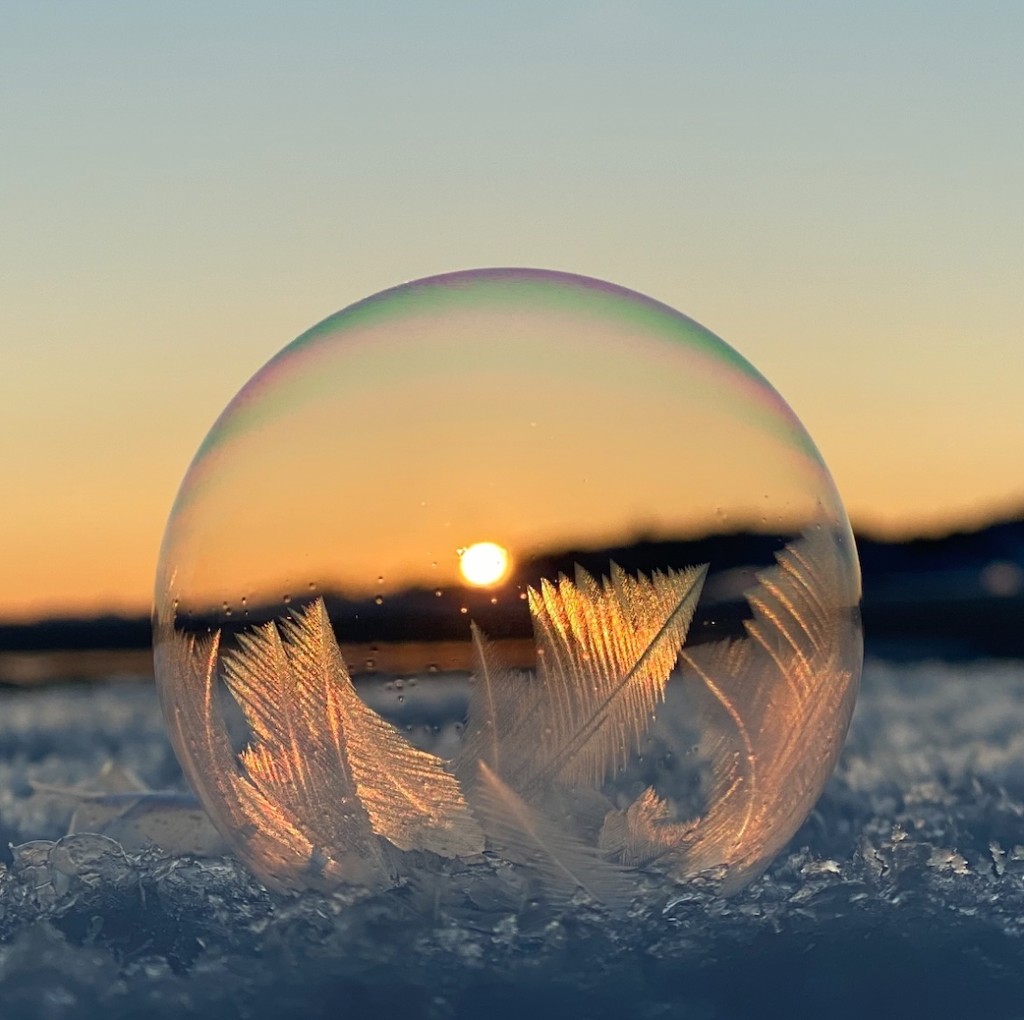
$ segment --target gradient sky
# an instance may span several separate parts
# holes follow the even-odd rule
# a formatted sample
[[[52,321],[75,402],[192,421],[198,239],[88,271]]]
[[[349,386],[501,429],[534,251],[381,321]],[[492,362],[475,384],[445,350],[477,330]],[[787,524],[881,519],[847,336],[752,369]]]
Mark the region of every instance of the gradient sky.
[[[597,276],[646,293],[683,311],[742,351],[788,399],[827,459],[856,526],[892,533],[934,531],[1024,506],[1024,4],[1018,3],[382,3],[94,3],[0,2],[0,618],[148,607],[162,528],[182,474],[216,415],[252,373],[285,343],[336,309],[403,280],[478,265],[531,265]]]

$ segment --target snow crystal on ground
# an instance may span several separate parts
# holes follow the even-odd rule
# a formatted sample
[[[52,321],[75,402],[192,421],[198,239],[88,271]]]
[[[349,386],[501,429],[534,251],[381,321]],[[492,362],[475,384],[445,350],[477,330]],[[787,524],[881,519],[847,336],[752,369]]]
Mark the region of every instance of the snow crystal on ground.
[[[561,908],[514,903],[475,868],[452,865],[447,874],[370,898],[270,895],[232,859],[168,858],[154,851],[126,852],[112,839],[83,834],[64,838],[74,803],[52,791],[97,774],[108,760],[130,769],[155,790],[182,784],[151,686],[118,684],[3,692],[0,716],[0,826],[5,841],[18,847],[0,878],[0,1017],[252,1017],[305,1016],[464,1018],[624,1017],[657,1018],[1024,1016],[1024,662],[961,665],[925,663],[910,667],[869,664],[847,748],[816,810],[766,876],[727,901],[700,885],[651,890],[629,917],[614,918],[582,900]]]

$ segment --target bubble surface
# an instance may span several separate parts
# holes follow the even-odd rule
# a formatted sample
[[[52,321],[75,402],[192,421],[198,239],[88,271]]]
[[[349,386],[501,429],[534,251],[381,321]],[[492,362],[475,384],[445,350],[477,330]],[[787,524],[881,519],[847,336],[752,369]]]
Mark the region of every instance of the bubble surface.
[[[288,345],[247,383],[214,424],[184,478],[166,529],[156,581],[156,669],[165,715],[185,773],[229,844],[263,881],[274,887],[390,886],[411,870],[455,860],[544,898],[585,895],[611,906],[627,903],[638,887],[714,874],[727,892],[758,875],[801,824],[831,772],[848,724],[860,674],[859,569],[845,511],[821,457],[793,412],[754,367],[712,333],[662,303],[597,280],[538,270],[481,270],[421,280],[378,294],[335,314]]]

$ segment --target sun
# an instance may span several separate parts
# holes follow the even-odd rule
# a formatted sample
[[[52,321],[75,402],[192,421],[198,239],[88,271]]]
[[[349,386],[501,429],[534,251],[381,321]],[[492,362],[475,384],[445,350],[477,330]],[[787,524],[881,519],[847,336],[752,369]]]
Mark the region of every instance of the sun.
[[[493,585],[504,579],[510,568],[510,558],[507,550],[494,542],[479,542],[459,551],[461,572],[466,581],[477,586],[488,586]]]

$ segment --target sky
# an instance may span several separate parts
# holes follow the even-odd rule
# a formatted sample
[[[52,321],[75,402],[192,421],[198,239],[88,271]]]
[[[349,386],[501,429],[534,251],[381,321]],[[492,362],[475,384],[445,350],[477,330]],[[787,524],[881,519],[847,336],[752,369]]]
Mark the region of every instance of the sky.
[[[539,3],[240,3],[0,2],[0,619],[148,609],[160,540],[181,476],[219,412],[252,374],[286,343],[337,309],[404,280],[475,266],[535,266],[594,276],[637,290],[686,313],[739,350],[773,383],[804,423],[828,463],[855,527],[883,535],[930,533],[978,523],[1024,507],[1024,68],[1024,5],[1017,2]]]

